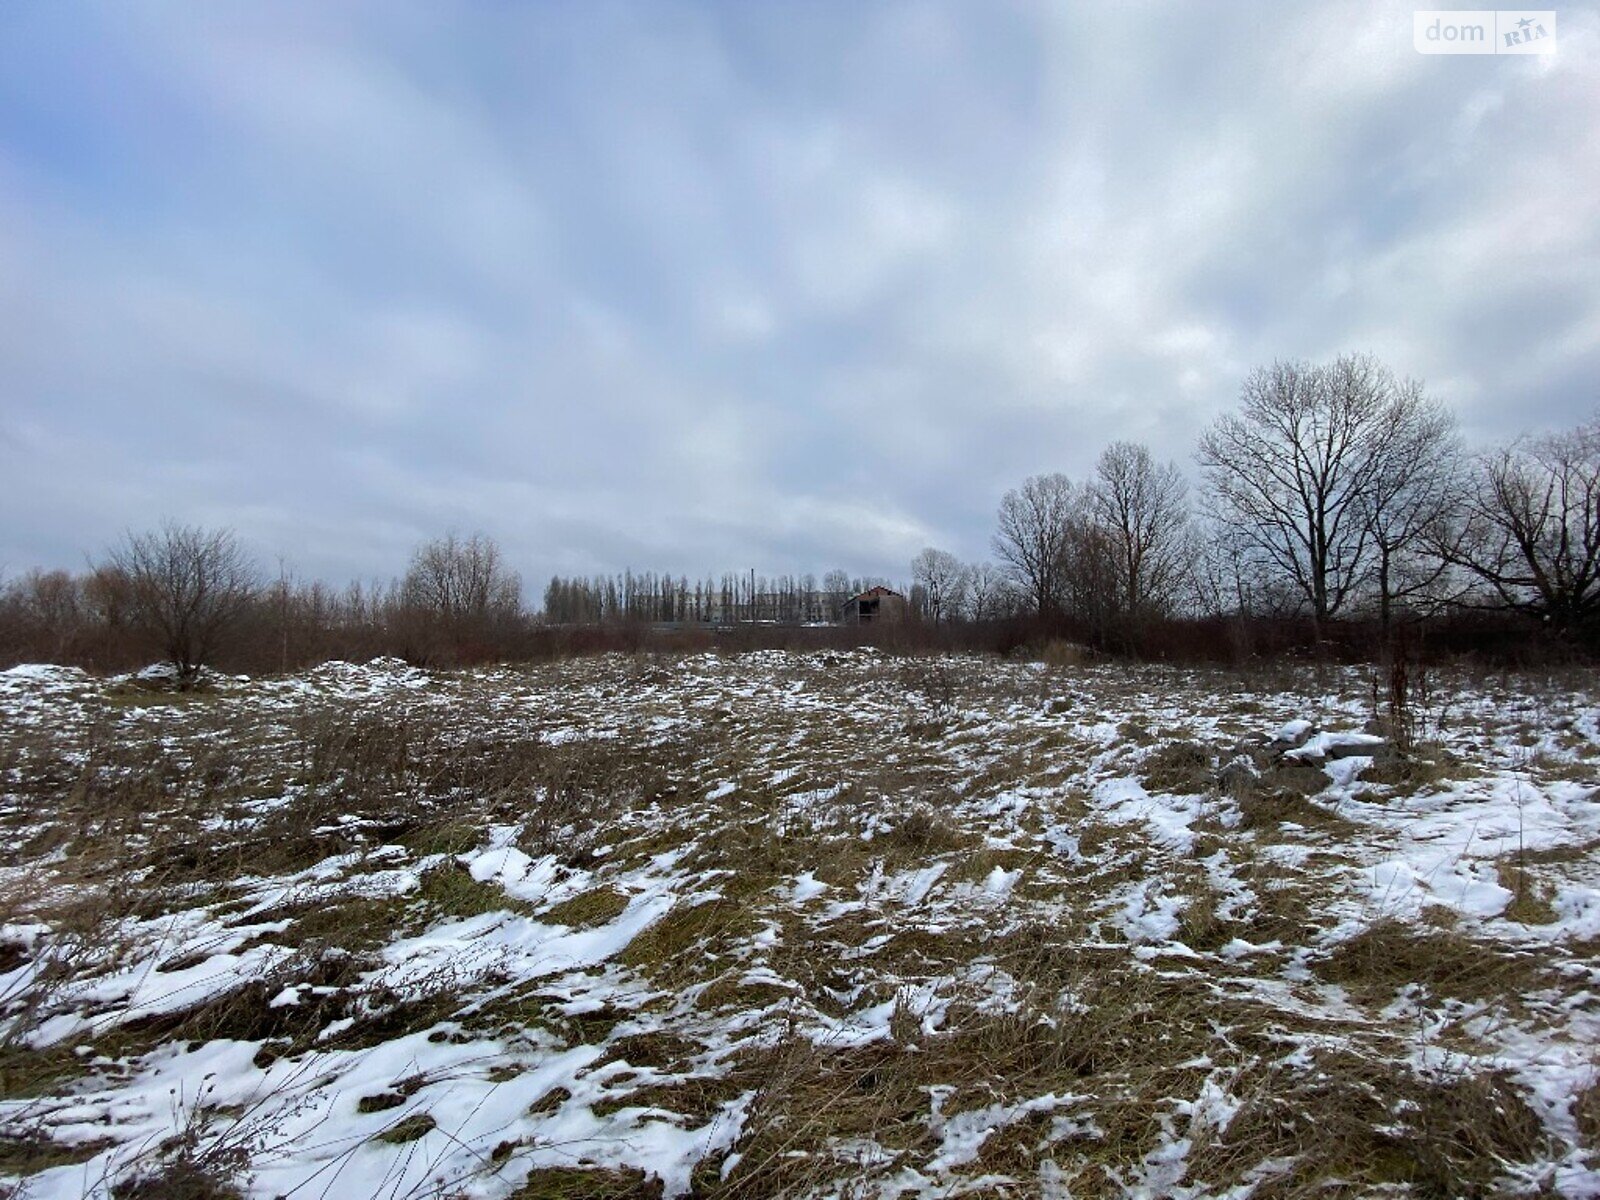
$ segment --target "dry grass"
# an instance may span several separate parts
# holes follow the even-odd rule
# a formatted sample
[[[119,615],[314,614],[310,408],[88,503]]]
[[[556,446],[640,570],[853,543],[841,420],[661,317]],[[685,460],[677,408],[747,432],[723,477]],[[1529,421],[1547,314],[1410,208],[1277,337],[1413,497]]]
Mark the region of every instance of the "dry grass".
[[[1600,1071],[1597,1071],[1592,1081],[1573,1100],[1572,1112],[1583,1145],[1592,1150],[1600,1148]]]
[[[1265,772],[1258,778],[1240,782],[1234,791],[1241,817],[1241,828],[1264,833],[1274,832],[1287,823],[1315,830],[1331,838],[1355,833],[1358,827],[1329,808],[1311,799],[1332,783],[1332,779],[1319,768],[1300,765],[1280,765]]]
[[[1192,741],[1176,741],[1163,746],[1146,757],[1143,764],[1144,772],[1141,782],[1147,791],[1181,794],[1204,794],[1216,786],[1213,765],[1214,755],[1204,746]]]
[[[437,1122],[431,1115],[420,1113],[413,1113],[401,1119],[374,1136],[372,1140],[393,1145],[401,1145],[419,1140],[437,1128]]]
[[[286,931],[262,936],[260,942],[313,950],[322,946],[358,955],[378,949],[402,927],[407,911],[407,898],[351,896],[335,902],[294,902],[247,918],[250,924],[273,924],[285,920],[292,922]]]
[[[945,813],[928,802],[917,802],[888,814],[886,818],[890,827],[875,838],[873,849],[883,851],[896,861],[924,860],[973,849],[980,840],[973,832],[963,829]]]
[[[1168,1096],[1195,1091],[1206,1072],[1192,1065],[1206,1055],[1231,1056],[1227,1041],[1216,1035],[1217,1016],[1244,1014],[1200,981],[1170,978],[1148,971],[1104,970],[1111,959],[1085,955],[1041,929],[1011,938],[1000,954],[1008,968],[1027,974],[1033,987],[1015,1012],[960,1011],[936,1034],[842,1051],[795,1040],[737,1067],[730,1082],[754,1086],[758,1096],[742,1158],[724,1185],[708,1194],[744,1197],[807,1194],[847,1168],[834,1147],[868,1139],[888,1154],[873,1168],[857,1164],[862,1179],[930,1158],[939,1146],[931,1126],[930,1090],[940,1090],[944,1117],[990,1106],[1021,1106],[1045,1096],[1092,1095],[1100,1134],[1089,1143],[1053,1149],[1078,1162],[1082,1174],[1074,1194],[1096,1194],[1155,1148],[1163,1131],[1156,1117]],[[1028,1117],[986,1140],[980,1160],[984,1169],[1027,1177],[1051,1151],[1045,1123]]]
[[[1552,1143],[1537,1117],[1506,1077],[1490,1072],[1421,1079],[1402,1066],[1343,1053],[1318,1053],[1313,1067],[1303,1071],[1274,1070],[1260,1075],[1225,1133],[1191,1159],[1189,1177],[1215,1185],[1266,1159],[1286,1159],[1289,1168],[1253,1194],[1291,1200],[1316,1196],[1365,1194],[1402,1185],[1419,1198],[1498,1196],[1505,1163],[1537,1161],[1549,1155]]]
[[[1203,874],[1189,873],[1175,889],[1186,898],[1180,918],[1179,940],[1192,949],[1205,952],[1218,950],[1237,935],[1237,925],[1224,919],[1218,914],[1223,897]]]
[[[1545,964],[1536,953],[1499,948],[1452,930],[1418,930],[1396,919],[1383,919],[1337,945],[1329,955],[1314,966],[1318,976],[1381,1003],[1401,988],[1417,985],[1437,997],[1511,1001],[1546,984],[1550,977]]]
[[[627,908],[628,897],[611,886],[592,889],[550,907],[539,915],[546,922],[581,928],[604,924],[614,920]]]
[[[1509,920],[1531,925],[1546,925],[1557,921],[1558,915],[1552,903],[1553,889],[1541,884],[1529,874],[1527,860],[1520,855],[1501,860],[1495,865],[1500,886],[1513,893],[1513,898],[1502,915]]]
[[[182,1162],[149,1172],[141,1172],[119,1182],[111,1190],[112,1200],[243,1200],[243,1194],[227,1176],[191,1163]]]
[[[1415,753],[1394,755],[1379,759],[1360,773],[1363,781],[1385,787],[1391,797],[1404,798],[1435,790],[1443,783],[1473,778],[1478,772],[1458,759],[1447,750],[1438,746],[1419,746]]]
[[[501,888],[475,880],[465,868],[450,860],[422,874],[416,901],[443,917],[464,918],[500,911],[519,912],[526,911],[526,907],[508,896]]]
[[[681,904],[637,936],[617,958],[620,963],[645,973],[660,986],[684,987],[714,974],[725,965],[756,928],[756,920],[747,906],[734,900],[718,898],[691,905]]]
[[[620,1171],[600,1168],[555,1167],[538,1169],[530,1173],[525,1183],[512,1194],[512,1200],[660,1200],[663,1190],[660,1180],[651,1178],[638,1170]]]
[[[113,1143],[105,1140],[65,1143],[54,1140],[44,1133],[35,1131],[25,1134],[0,1136],[0,1173],[21,1176],[28,1176],[53,1167],[76,1164],[89,1160]]]
[[[0,1048],[0,1098],[49,1097],[127,1075],[155,1050],[222,1039],[261,1043],[258,1065],[371,1046],[428,1029],[433,1040],[495,1039],[514,1050],[482,1071],[511,1087],[555,1049],[596,1046],[590,1067],[519,1102],[535,1118],[659,1119],[697,1128],[753,1093],[736,1163],[714,1154],[695,1170],[694,1196],[866,1195],[900,1171],[923,1171],[950,1194],[1034,1195],[1043,1162],[1055,1163],[1076,1196],[1125,1195],[1154,1151],[1191,1137],[1187,1188],[1268,1196],[1493,1194],[1507,1169],[1557,1152],[1511,1079],[1486,1071],[1422,1078],[1404,1063],[1407,1035],[1383,1015],[1397,995],[1491,1007],[1497,1020],[1551,1019],[1540,990],[1571,986],[1552,960],[1586,951],[1557,944],[1546,958],[1476,936],[1472,922],[1378,923],[1342,943],[1297,956],[1343,920],[1341,839],[1373,833],[1316,800],[1329,776],[1250,753],[1291,702],[1207,678],[1188,719],[1161,700],[1191,683],[1169,674],[1109,671],[1064,659],[1075,718],[1121,724],[1121,740],[1104,746],[1070,727],[1049,694],[1064,676],[963,661],[717,666],[733,677],[723,696],[684,717],[670,660],[567,665],[535,677],[552,696],[576,678],[590,707],[531,715],[467,674],[448,705],[318,700],[262,718],[223,694],[145,714],[131,734],[119,698],[80,728],[0,736],[2,862],[38,865],[37,883],[0,902],[0,920],[49,924],[53,958]],[[32,1051],[23,1040],[71,982],[150,957],[125,931],[160,916],[193,914],[263,928],[242,949],[290,950],[270,972],[176,1012],[100,1028],[68,1047]],[[615,923],[634,896],[669,887],[678,902],[620,953],[560,980],[501,972],[390,991],[380,967],[392,939],[502,910],[579,931]],[[488,825],[516,825],[525,852],[555,858],[564,900],[537,910],[474,878],[454,857],[484,845]],[[1162,844],[1141,821],[1115,825],[1095,797],[1094,761],[1103,776],[1139,773],[1152,803],[1195,795],[1194,854]],[[231,1197],[236,1163],[202,1161],[166,1146],[116,1196]],[[1552,921],[1549,880],[1593,859],[1593,845],[1529,854],[1497,863],[1515,921]],[[576,1160],[530,1173],[519,1197],[659,1196],[660,1181]],[[397,1118],[361,1154],[428,1138],[434,1118],[405,1110],[419,1081],[366,1084],[355,1107]],[[1428,745],[1425,758],[1374,768],[1385,798],[1468,776],[1475,766]],[[24,1175],[90,1155],[17,1127],[0,1140],[0,1170]],[[1124,898],[1149,883],[1149,896],[1179,899],[1177,935],[1143,944],[1118,921]],[[941,1119],[998,1113],[973,1162],[943,1174],[928,1165],[942,1149]],[[340,854],[341,890],[252,890],[247,881],[323,868]],[[1189,1106],[1218,1086],[1241,1104],[1225,1130],[1192,1123]],[[1251,770],[1217,776],[1228,735],[1206,713],[1231,712]],[[882,1004],[887,1033],[864,1045],[826,1035]],[[157,956],[161,975],[201,962],[208,950],[180,939]],[[1577,1096],[1573,1115],[1590,1146],[1600,1131],[1600,1091]],[[19,936],[0,943],[0,972],[30,965],[38,952]],[[427,860],[412,891],[379,882],[381,872]],[[533,1150],[527,1138],[481,1149],[494,1168]],[[927,896],[903,896],[911,871],[947,867]],[[1022,876],[1003,898],[982,888],[996,867]],[[829,889],[797,904],[791,885],[808,871]],[[554,713],[580,735],[542,736]],[[243,915],[263,896],[286,895],[274,910]],[[1027,793],[1013,814],[990,802]],[[1337,1010],[1319,983],[1344,987]],[[586,1092],[583,1071],[609,1072]],[[300,1003],[271,1005],[290,986]]]

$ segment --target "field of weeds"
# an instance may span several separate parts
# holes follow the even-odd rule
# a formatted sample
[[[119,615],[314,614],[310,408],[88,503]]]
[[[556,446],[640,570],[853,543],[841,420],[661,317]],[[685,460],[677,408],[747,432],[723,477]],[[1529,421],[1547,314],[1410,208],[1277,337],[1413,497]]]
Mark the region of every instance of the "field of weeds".
[[[1597,690],[1590,675],[1417,679],[1395,713],[1369,670],[1283,670],[1255,676],[858,654],[598,658],[533,668],[428,674],[389,660],[165,695],[55,667],[0,673],[0,1193],[16,1197],[499,1197],[1600,1195],[1600,822]]]

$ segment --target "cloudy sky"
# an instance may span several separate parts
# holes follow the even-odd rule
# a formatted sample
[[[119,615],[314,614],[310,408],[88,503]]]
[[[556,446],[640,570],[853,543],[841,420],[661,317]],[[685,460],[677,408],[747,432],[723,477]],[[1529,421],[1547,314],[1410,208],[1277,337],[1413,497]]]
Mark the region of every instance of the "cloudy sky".
[[[1139,439],[1188,466],[1196,432],[1234,401],[1242,374],[1271,359],[1370,350],[1454,404],[1473,439],[1577,422],[1600,407],[1600,17],[1592,6],[1560,8],[1556,57],[1423,57],[1412,49],[1412,5],[865,3],[402,3],[7,0],[0,11],[0,567],[79,566],[126,529],[175,518],[236,527],[263,562],[338,581],[395,575],[418,540],[452,528],[493,534],[536,590],[552,571],[851,571],[900,577],[922,545],[985,555],[999,496],[1032,472],[1084,473],[1108,439]]]

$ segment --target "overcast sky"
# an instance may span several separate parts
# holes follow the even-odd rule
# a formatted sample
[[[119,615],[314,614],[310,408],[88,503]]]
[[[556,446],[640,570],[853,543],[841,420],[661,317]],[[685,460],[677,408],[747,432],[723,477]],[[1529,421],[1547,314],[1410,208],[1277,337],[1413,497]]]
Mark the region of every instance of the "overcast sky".
[[[173,3],[5,0],[0,28],[0,567],[79,566],[126,529],[175,518],[236,527],[261,560],[337,581],[396,575],[416,541],[452,528],[493,534],[535,591],[553,571],[849,571],[901,577],[924,544],[984,557],[999,496],[1033,472],[1085,473],[1105,441],[1131,437],[1190,468],[1194,438],[1260,362],[1370,350],[1454,405],[1473,439],[1578,422],[1600,407],[1600,20],[1592,6],[1560,8],[1555,57],[1417,55],[1410,5],[771,3]]]

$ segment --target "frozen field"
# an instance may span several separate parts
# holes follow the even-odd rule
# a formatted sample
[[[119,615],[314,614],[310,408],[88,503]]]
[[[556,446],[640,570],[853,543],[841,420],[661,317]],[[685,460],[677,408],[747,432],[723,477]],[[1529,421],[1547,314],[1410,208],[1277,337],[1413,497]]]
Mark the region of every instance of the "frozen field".
[[[0,672],[0,1195],[56,1197],[1141,1196],[1600,1195],[1600,717],[1590,676],[1433,677],[1415,691],[1416,754],[1400,759],[1368,726],[1383,710],[1366,669],[1235,674],[892,658],[867,653],[585,660],[535,668],[429,674],[386,661],[167,697],[55,667]]]

